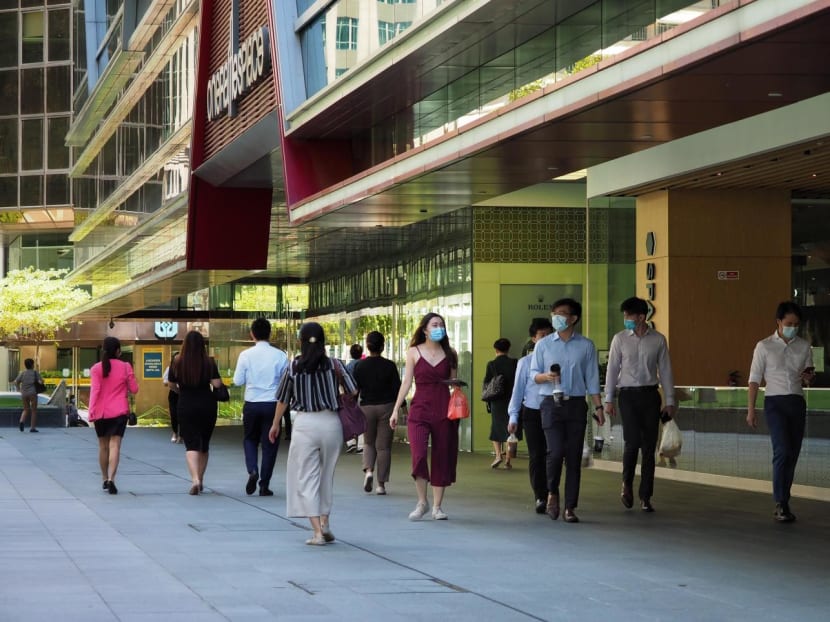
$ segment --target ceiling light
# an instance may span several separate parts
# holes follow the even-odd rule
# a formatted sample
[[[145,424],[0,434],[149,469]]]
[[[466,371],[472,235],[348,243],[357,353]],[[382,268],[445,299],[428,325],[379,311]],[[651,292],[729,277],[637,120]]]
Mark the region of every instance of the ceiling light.
[[[784,95],[780,92],[774,91],[768,93],[768,97],[774,98],[781,97]]]

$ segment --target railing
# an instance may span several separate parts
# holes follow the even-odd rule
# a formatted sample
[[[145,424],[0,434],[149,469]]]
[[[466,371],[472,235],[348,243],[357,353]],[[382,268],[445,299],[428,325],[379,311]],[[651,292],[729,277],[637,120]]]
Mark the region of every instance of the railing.
[[[675,419],[683,434],[683,451],[676,459],[676,466],[666,463],[667,468],[710,474],[770,481],[772,476],[772,450],[763,410],[763,388],[759,393],[757,401],[758,424],[756,429],[749,428],[746,422],[747,406],[747,387],[677,387],[678,409]],[[795,476],[795,484],[826,488],[830,488],[830,389],[805,389],[807,416],[804,440]],[[621,421],[619,415],[602,429],[601,434],[605,439],[602,453],[594,456],[605,460],[622,461],[623,438]]]

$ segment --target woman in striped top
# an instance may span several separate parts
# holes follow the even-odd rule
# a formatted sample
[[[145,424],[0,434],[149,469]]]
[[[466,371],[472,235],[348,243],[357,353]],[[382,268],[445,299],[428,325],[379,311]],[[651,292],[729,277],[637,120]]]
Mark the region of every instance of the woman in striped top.
[[[272,443],[279,436],[281,418],[289,408],[297,412],[293,425],[292,440],[288,454],[286,474],[286,504],[288,517],[308,517],[314,534],[305,544],[322,545],[334,541],[329,522],[333,494],[334,472],[343,442],[343,430],[337,413],[339,385],[343,386],[345,391],[356,394],[357,387],[350,373],[335,359],[329,359],[325,353],[325,337],[322,327],[313,321],[302,325],[300,329],[301,354],[294,360],[282,378],[276,394],[277,406],[269,437]]]

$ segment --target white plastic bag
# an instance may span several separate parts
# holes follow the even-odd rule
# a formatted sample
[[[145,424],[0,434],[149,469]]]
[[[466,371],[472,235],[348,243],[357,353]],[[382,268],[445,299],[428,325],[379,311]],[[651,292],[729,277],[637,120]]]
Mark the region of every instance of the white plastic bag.
[[[590,447],[588,445],[585,441],[583,445],[582,460],[582,467],[588,468],[593,466],[593,458]]]
[[[680,430],[675,421],[673,419],[666,422],[663,426],[663,432],[659,450],[660,455],[669,458],[673,458],[680,455],[682,446],[682,435]]]

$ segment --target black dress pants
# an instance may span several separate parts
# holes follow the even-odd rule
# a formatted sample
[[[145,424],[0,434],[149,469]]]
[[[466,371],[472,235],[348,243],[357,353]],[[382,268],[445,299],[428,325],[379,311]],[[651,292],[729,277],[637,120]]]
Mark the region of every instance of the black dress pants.
[[[541,410],[522,406],[521,419],[525,434],[529,457],[528,468],[531,488],[534,492],[535,499],[546,500],[548,491],[546,467],[547,443],[541,423]]]
[[[638,458],[638,454],[642,453],[641,464],[641,478],[638,497],[643,500],[652,498],[654,488],[655,454],[659,429],[661,398],[656,388],[639,388],[633,389],[620,388],[618,402],[623,428],[624,445],[623,462],[623,482],[633,489],[633,482]]]
[[[564,508],[569,509],[576,509],[578,502],[581,474],[582,454],[587,423],[587,404],[584,398],[569,399],[557,404],[552,397],[545,397],[541,405],[542,423],[547,443],[547,475],[549,492],[558,496],[563,462],[566,466],[565,493]]]

